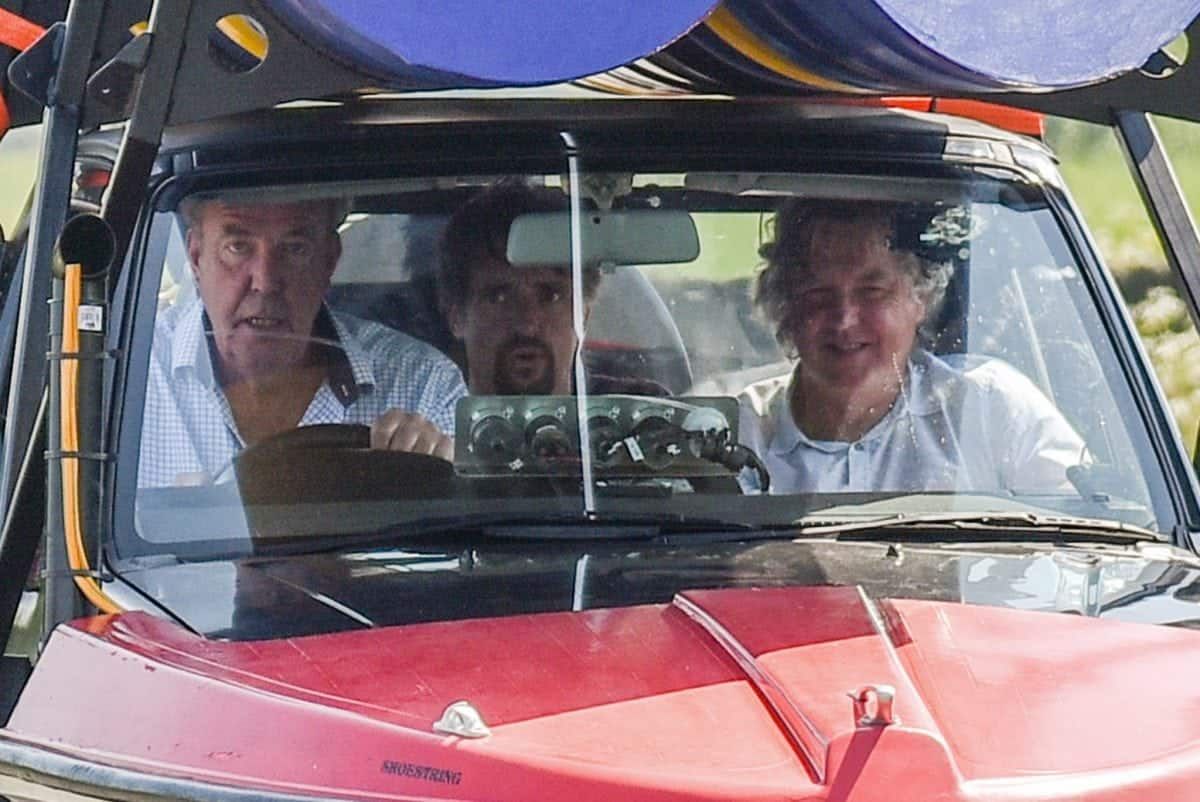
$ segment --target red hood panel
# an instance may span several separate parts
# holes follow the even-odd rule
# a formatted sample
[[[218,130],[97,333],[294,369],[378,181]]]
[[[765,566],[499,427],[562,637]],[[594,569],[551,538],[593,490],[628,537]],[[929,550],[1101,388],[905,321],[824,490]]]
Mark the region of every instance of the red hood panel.
[[[749,652],[769,680],[789,694],[791,706],[802,712],[818,733],[844,734],[850,722],[846,692],[868,684],[892,685],[896,690],[895,713],[901,727],[935,734],[948,745],[957,770],[968,778],[1098,771],[1146,764],[1192,748],[1200,735],[1200,688],[1190,681],[1200,669],[1200,636],[1193,632],[1157,626],[1123,624],[1074,616],[935,602],[887,601],[875,603],[851,588],[796,588],[792,589],[691,592],[683,595],[721,625]]]
[[[284,640],[236,643],[209,641],[142,614],[92,619],[55,633],[4,734],[108,763],[259,788],[351,796],[604,800],[621,795],[661,799],[888,799],[1185,799],[1200,780],[1200,693],[1191,680],[1200,668],[1200,636],[1185,630],[944,603],[872,601],[853,588],[690,591],[668,605],[427,624]],[[896,688],[895,725],[857,728],[847,692],[872,683]],[[480,712],[493,734],[478,740],[439,735],[431,727],[448,704],[465,698]]]

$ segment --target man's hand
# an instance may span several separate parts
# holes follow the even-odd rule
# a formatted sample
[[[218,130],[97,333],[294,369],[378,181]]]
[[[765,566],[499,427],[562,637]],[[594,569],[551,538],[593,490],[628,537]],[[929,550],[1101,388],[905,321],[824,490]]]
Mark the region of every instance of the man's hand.
[[[397,409],[392,409],[380,416],[371,426],[370,437],[371,448],[377,449],[403,451],[431,455],[450,461],[453,461],[454,445],[453,439],[447,436],[434,424],[422,416]]]

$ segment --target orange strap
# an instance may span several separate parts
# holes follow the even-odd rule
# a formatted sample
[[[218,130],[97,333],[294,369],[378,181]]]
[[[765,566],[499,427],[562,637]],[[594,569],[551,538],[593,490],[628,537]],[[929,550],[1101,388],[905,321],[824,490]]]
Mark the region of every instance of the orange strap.
[[[43,27],[7,10],[0,9],[0,44],[13,48],[18,51],[25,51],[46,32]],[[10,115],[4,97],[0,94],[0,139],[8,131],[10,124]]]
[[[20,51],[27,49],[32,44],[45,32],[44,28],[10,11],[0,9],[0,43]]]

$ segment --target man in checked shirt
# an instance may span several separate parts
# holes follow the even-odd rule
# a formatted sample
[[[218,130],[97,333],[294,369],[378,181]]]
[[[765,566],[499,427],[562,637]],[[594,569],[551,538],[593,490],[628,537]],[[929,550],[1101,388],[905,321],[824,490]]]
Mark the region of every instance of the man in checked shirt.
[[[333,200],[266,202],[225,197],[192,196],[179,205],[187,230],[187,252],[199,297],[164,310],[156,323],[143,428],[139,485],[143,487],[202,483],[220,479],[239,450],[294,427],[320,423],[369,424],[371,447],[453,457],[454,406],[466,389],[457,367],[433,347],[387,327],[336,312],[323,302],[342,249],[337,231],[342,206]]]

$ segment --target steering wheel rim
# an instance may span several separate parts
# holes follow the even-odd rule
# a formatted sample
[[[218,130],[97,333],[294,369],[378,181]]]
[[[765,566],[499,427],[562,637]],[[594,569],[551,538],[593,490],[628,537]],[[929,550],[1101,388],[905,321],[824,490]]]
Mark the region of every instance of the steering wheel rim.
[[[419,453],[370,448],[370,429],[367,425],[332,423],[298,427],[278,433],[247,447],[234,458],[233,467],[244,503],[289,503],[322,500],[347,500],[400,498],[442,493],[454,475],[453,463],[436,456]]]
[[[332,449],[336,448],[353,449],[368,449],[370,445],[370,428],[364,424],[322,423],[291,428],[272,435],[248,446],[239,454],[239,458],[260,449]]]

